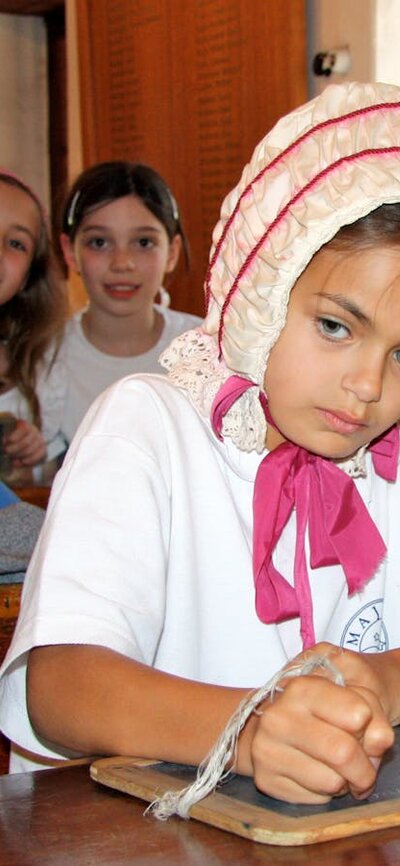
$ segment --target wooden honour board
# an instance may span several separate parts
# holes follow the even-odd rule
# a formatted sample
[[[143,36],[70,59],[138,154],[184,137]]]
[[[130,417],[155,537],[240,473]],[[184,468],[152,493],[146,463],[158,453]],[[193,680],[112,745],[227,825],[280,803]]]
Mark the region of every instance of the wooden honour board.
[[[300,0],[133,0],[76,0],[82,136],[84,167],[101,160],[126,159],[147,163],[159,171],[174,192],[191,249],[191,268],[186,272],[183,255],[169,286],[173,308],[204,315],[203,285],[210,251],[212,231],[218,219],[222,200],[237,182],[257,143],[280,117],[307,100],[306,1]]]
[[[282,803],[258,792],[251,779],[233,775],[214,793],[196,804],[190,811],[190,817],[257,842],[275,845],[290,846],[306,845],[351,836],[400,825],[400,729],[396,734],[395,745],[386,756],[380,768],[377,785],[371,796],[365,801],[356,801],[350,796],[335,798],[325,806],[305,806]],[[173,764],[121,757],[96,760],[90,767],[91,777],[97,782],[149,802],[169,790],[178,790],[191,783],[196,773],[196,768]]]

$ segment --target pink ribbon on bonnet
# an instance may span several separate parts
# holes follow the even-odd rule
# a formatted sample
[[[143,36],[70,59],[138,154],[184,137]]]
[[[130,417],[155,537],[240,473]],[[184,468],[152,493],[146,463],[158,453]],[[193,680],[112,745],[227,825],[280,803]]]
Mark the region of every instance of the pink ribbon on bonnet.
[[[255,586],[257,615],[264,623],[277,623],[293,617],[300,616],[300,630],[304,648],[312,647],[315,643],[311,589],[307,569],[305,549],[305,535],[308,527],[310,551],[310,564],[312,568],[341,564],[345,574],[349,594],[359,591],[375,573],[386,553],[386,546],[359,493],[353,479],[334,463],[290,442],[285,442],[264,457],[256,474],[253,501],[253,570]],[[399,452],[399,428],[395,425],[370,445],[374,467],[377,474],[389,481],[396,481]],[[273,552],[294,507],[296,508],[296,541],[293,586],[278,572],[272,561]],[[220,388],[212,405],[211,420],[214,431],[221,440],[223,417],[237,399],[255,383],[234,374]],[[264,394],[260,391],[259,398],[268,422],[273,424]]]

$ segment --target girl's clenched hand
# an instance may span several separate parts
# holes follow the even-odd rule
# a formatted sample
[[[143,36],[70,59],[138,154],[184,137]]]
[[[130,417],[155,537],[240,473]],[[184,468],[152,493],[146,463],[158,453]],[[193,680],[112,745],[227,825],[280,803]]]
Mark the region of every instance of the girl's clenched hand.
[[[33,466],[40,463],[45,459],[47,451],[46,444],[42,434],[36,426],[24,420],[19,419],[15,428],[4,440],[3,444],[4,450],[13,460],[15,466]]]
[[[326,655],[341,670],[346,686],[336,685],[322,672],[283,681],[283,692],[275,694],[273,701],[265,701],[256,725],[251,747],[255,784],[264,792],[274,797],[291,802],[316,804],[328,801],[331,797],[349,791],[357,798],[367,797],[374,787],[377,771],[383,754],[393,743],[393,732],[385,705],[384,689],[374,667],[361,655],[321,643],[312,652]]]

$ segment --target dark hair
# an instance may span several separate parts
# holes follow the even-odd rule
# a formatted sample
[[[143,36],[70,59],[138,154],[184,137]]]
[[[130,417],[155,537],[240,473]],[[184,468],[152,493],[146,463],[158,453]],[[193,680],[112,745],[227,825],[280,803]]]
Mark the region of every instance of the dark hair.
[[[384,204],[371,211],[365,216],[350,224],[342,226],[332,240],[327,244],[332,248],[344,248],[353,249],[368,248],[380,245],[400,245],[400,201],[392,204]]]
[[[41,412],[36,390],[38,368],[49,348],[54,348],[53,361],[60,341],[67,312],[66,296],[51,245],[45,212],[39,200],[28,186],[21,179],[0,171],[0,182],[23,190],[36,204],[40,217],[40,235],[34,252],[24,289],[0,307],[0,339],[5,344],[8,364],[7,377],[20,391],[27,400],[33,423],[41,428]]]
[[[188,241],[183,230],[176,201],[163,178],[153,169],[147,165],[122,161],[109,161],[95,164],[82,172],[76,179],[69,192],[63,209],[61,230],[73,241],[85,215],[98,207],[130,194],[137,196],[165,228],[170,242],[177,235],[181,236],[187,266],[190,262]]]

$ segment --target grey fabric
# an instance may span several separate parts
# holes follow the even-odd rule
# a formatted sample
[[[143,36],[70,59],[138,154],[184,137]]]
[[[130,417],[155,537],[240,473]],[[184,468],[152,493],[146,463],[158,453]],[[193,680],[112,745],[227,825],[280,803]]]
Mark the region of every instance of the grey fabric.
[[[39,507],[23,502],[19,502],[0,509],[0,574],[15,574],[26,570],[44,519],[45,511]]]

